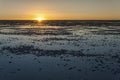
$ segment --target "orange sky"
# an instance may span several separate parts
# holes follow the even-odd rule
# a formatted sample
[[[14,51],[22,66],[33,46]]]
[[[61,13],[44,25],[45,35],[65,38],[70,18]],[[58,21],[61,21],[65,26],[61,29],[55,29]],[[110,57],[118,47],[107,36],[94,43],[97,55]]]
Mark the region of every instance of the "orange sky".
[[[34,19],[38,17],[43,17],[48,20],[81,20],[120,20],[120,0],[0,0],[0,20],[29,20]]]

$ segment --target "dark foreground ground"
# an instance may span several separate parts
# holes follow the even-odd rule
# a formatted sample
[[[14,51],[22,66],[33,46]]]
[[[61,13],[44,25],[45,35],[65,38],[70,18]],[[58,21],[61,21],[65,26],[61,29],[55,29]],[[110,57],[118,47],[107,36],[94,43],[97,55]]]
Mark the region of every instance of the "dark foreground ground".
[[[86,21],[66,21],[68,22],[62,21],[51,21],[53,22],[48,21],[39,23],[32,21],[0,21],[0,80],[120,80],[120,21]]]

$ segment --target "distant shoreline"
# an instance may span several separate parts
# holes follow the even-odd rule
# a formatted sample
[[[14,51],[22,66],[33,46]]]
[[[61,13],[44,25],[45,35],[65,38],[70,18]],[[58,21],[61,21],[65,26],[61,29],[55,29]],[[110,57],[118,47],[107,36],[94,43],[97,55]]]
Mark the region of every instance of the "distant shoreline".
[[[45,21],[120,21],[120,20],[42,20]],[[35,20],[0,20],[1,21],[37,21]]]

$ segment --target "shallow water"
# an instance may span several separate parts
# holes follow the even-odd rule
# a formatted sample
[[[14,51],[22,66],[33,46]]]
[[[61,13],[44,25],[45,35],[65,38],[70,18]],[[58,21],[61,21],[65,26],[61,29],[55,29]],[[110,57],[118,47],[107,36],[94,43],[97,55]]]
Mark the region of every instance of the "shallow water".
[[[116,26],[104,25],[103,26],[95,25],[90,26],[88,25],[61,25],[44,25],[40,23],[34,24],[27,23],[23,25],[24,24],[11,24],[1,23],[0,26],[0,80],[41,80],[39,79],[46,80],[119,80],[120,78],[120,30],[120,26]]]

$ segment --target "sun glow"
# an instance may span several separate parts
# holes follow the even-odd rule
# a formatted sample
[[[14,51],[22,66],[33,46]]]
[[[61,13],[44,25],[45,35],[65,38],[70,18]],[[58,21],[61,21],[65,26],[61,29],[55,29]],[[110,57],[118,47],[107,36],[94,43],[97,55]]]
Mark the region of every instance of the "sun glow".
[[[38,17],[34,19],[38,21],[39,21],[39,22],[43,20],[45,20],[45,18],[43,17]]]

